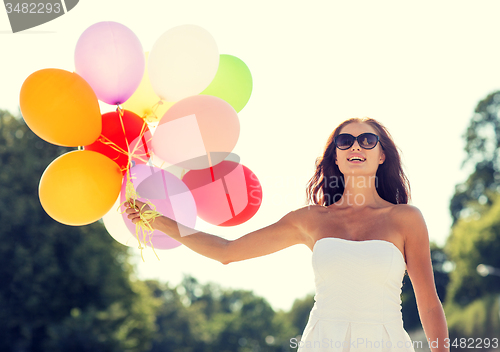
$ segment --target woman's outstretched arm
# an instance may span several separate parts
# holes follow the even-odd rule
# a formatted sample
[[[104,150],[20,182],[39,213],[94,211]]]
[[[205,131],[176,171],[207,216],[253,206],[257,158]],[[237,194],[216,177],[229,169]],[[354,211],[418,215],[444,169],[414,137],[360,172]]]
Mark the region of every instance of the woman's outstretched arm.
[[[181,224],[165,216],[161,216],[156,218],[150,222],[151,226],[156,230],[161,231],[196,252],[207,257],[218,261],[224,264],[267,255],[296,244],[307,243],[309,237],[302,231],[301,222],[301,218],[306,215],[304,208],[289,213],[284,216],[277,222],[261,229],[254,231],[234,240],[227,240],[221,237],[192,229]],[[143,212],[150,209],[140,201],[136,201],[136,209],[130,208],[127,209],[128,217],[134,224],[140,220],[139,213],[140,208]]]

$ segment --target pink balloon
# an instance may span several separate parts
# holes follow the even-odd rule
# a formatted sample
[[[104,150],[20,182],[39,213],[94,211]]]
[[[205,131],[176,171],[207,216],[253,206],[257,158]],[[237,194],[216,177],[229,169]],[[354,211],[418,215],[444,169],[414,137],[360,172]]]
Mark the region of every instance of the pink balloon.
[[[187,186],[179,179],[165,170],[154,167],[141,164],[131,168],[132,181],[136,190],[140,197],[139,200],[144,202],[149,201],[155,205],[157,211],[187,227],[194,229],[196,221],[196,206],[192,195]],[[169,249],[177,247],[182,244],[160,231],[156,230],[146,238],[147,245],[150,239],[155,249]],[[126,225],[129,230],[135,237],[136,229],[136,225],[129,220],[126,213],[123,213],[123,218]],[[127,181],[125,176],[122,186],[120,201],[122,203],[126,201],[126,196],[125,189]],[[121,211],[126,210],[122,204]],[[188,235],[191,233],[181,233],[181,235]],[[139,238],[143,242],[141,234]]]
[[[112,105],[120,104],[126,101],[136,90],[142,79],[145,67],[145,60],[142,46],[138,38],[128,27],[116,22],[100,22],[91,26],[84,31],[78,40],[75,51],[75,62],[76,72],[88,82],[96,94],[99,100]]]
[[[207,95],[196,95],[181,100],[174,104],[162,117],[156,130],[153,135],[152,146],[154,153],[160,158],[168,163],[188,169],[204,169],[217,164],[225,159],[231,152],[235,146],[239,136],[240,126],[237,113],[231,105],[218,97]]]
[[[262,200],[262,189],[259,181],[255,174],[244,165],[229,160],[225,160],[211,168],[200,170],[191,170],[184,175],[183,182],[188,186],[192,193],[196,203],[198,216],[202,219],[211,224],[219,226],[233,226],[241,224],[247,221],[254,216],[260,207]]]

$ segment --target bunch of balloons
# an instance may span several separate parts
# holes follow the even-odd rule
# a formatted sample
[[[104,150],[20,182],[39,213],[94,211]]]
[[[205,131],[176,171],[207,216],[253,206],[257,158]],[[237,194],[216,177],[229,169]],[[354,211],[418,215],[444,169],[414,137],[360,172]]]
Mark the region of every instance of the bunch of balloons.
[[[229,157],[238,140],[240,127],[237,113],[248,103],[252,89],[252,76],[244,62],[232,55],[220,55],[213,37],[203,28],[193,25],[185,25],[172,28],[159,37],[149,52],[144,53],[140,40],[128,27],[116,22],[99,22],[89,27],[81,35],[75,48],[75,73],[57,69],[42,69],[31,74],[24,82],[20,94],[20,108],[27,125],[41,138],[55,145],[79,148],[57,158],[47,167],[40,180],[39,195],[42,206],[51,217],[60,223],[76,226],[89,224],[102,218],[109,233],[120,243],[131,246],[144,244],[161,250],[179,247],[179,242],[151,228],[140,236],[137,227],[128,220],[124,212],[126,203],[133,205],[136,199],[149,203],[155,209],[154,216],[160,213],[190,228],[194,228],[198,217],[216,226],[234,226],[249,220],[259,209],[262,199],[262,190],[258,179],[250,169]],[[98,100],[116,107],[116,111],[101,114]],[[182,169],[181,176],[169,171]]]

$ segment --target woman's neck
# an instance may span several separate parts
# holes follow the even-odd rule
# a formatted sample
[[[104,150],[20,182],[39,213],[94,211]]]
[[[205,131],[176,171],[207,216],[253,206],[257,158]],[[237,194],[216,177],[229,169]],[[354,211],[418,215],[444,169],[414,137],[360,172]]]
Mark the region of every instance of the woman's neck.
[[[344,207],[363,208],[369,206],[373,206],[382,200],[377,191],[378,183],[377,176],[373,175],[369,176],[365,175],[348,175],[344,177],[344,191],[342,197],[334,203],[337,205]]]

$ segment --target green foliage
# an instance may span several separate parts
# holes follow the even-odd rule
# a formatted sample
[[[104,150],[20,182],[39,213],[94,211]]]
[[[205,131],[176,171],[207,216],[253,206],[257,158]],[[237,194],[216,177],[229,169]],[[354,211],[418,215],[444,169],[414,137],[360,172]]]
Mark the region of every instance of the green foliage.
[[[457,185],[455,193],[450,202],[450,209],[453,219],[452,231],[445,246],[445,252],[455,267],[451,273],[444,307],[446,314],[451,338],[476,338],[497,336],[499,329],[499,305],[495,298],[500,292],[500,278],[491,275],[483,277],[478,274],[477,265],[483,264],[500,267],[500,199],[500,161],[499,157],[500,137],[500,91],[492,93],[478,103],[464,137],[466,143],[465,150],[467,154],[463,164],[473,165],[473,171],[465,183]]]
[[[153,342],[151,352],[168,351],[181,351],[186,352],[203,351],[207,352],[218,351],[244,352],[257,350],[274,351],[280,351],[288,345],[290,338],[294,336],[294,330],[284,322],[282,314],[276,314],[269,304],[262,298],[254,295],[251,291],[223,289],[212,283],[203,285],[198,283],[196,279],[187,276],[180,285],[171,289],[168,284],[162,284],[155,281],[147,282],[155,297],[163,301],[156,314],[158,330]]]
[[[298,335],[302,333],[308,321],[310,312],[313,307],[314,303],[314,294],[310,294],[305,297],[301,299],[296,299],[293,304],[291,309],[286,315],[288,319],[293,326],[295,330],[295,335]]]
[[[499,161],[500,131],[500,92],[495,92],[490,94],[484,99],[479,102],[464,136],[466,144],[465,149],[467,154],[464,164],[469,164],[474,166],[474,171],[469,177],[467,181],[456,186],[455,193],[450,203],[450,209],[453,219],[453,225],[462,216],[469,216],[468,208],[479,201],[483,204],[492,205],[491,197],[500,190],[500,165]]]
[[[455,262],[455,270],[450,273],[450,283],[446,300],[462,306],[468,305],[473,301],[487,294],[500,293],[500,281],[498,277],[492,276],[481,277],[477,272],[477,265],[482,263],[496,267],[500,267],[500,225],[500,199],[497,195],[493,200],[493,206],[482,209],[480,215],[465,219],[459,219],[446,243],[446,251],[451,261]]]
[[[70,149],[55,146],[45,142],[32,133],[22,120],[0,110],[0,210],[0,281],[0,351],[7,351],[145,351],[154,329],[153,303],[148,299],[149,292],[142,282],[130,282],[131,267],[127,264],[128,250],[109,236],[100,222],[80,227],[72,227],[59,224],[48,216],[41,207],[37,191],[40,178],[44,170],[51,161]]]
[[[481,338],[487,338],[498,337],[498,331],[500,331],[500,296],[497,294],[487,294],[473,301],[465,307],[463,307],[452,302],[449,303],[446,308],[449,331],[451,340],[463,338],[468,338],[472,337],[476,339]]]

